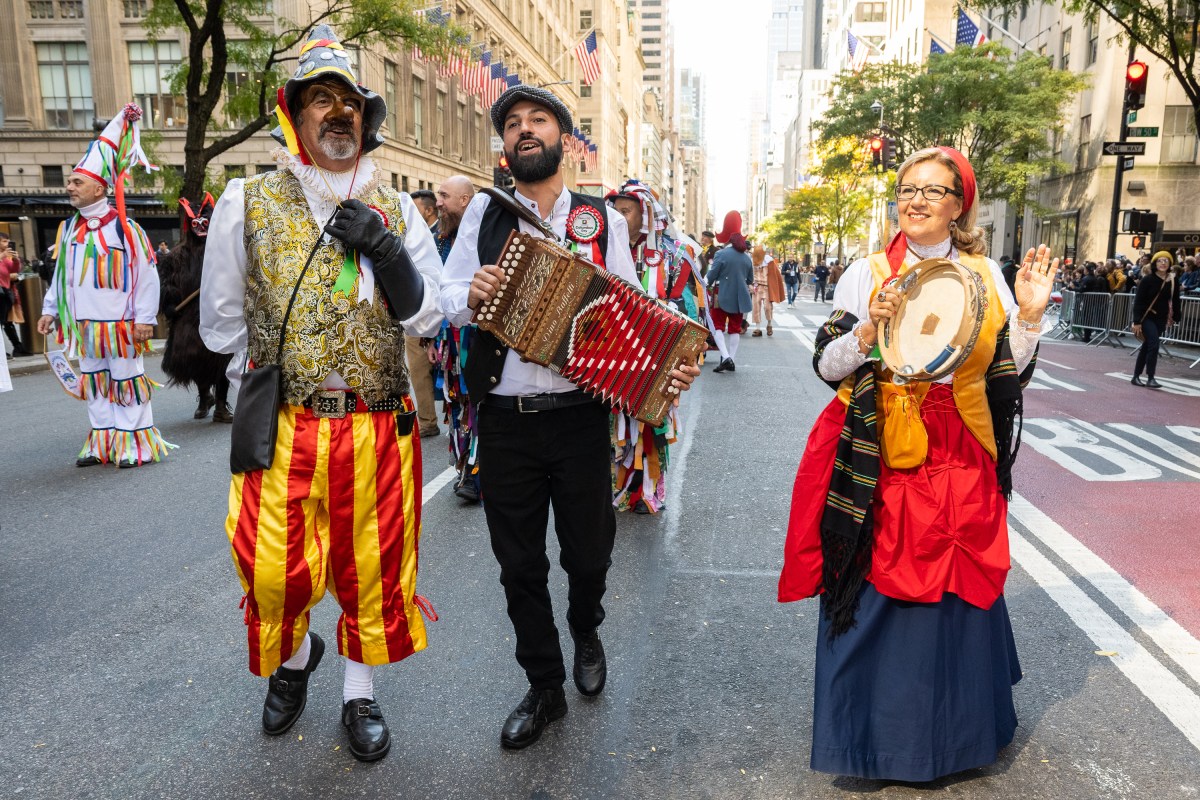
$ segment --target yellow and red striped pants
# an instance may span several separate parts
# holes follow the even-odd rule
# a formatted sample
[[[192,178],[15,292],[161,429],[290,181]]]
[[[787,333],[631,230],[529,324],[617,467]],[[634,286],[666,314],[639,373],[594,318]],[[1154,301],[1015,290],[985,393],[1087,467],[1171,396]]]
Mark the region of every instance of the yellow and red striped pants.
[[[340,655],[371,666],[399,661],[426,647],[425,627],[415,602],[422,487],[419,443],[413,430],[398,430],[396,412],[353,413],[341,419],[316,418],[308,408],[285,406],[280,411],[273,467],[232,477],[226,530],[245,596],[250,672],[267,677],[301,645],[309,627],[310,612],[329,589],[341,607],[336,636]],[[405,408],[412,410],[411,400],[405,397]]]

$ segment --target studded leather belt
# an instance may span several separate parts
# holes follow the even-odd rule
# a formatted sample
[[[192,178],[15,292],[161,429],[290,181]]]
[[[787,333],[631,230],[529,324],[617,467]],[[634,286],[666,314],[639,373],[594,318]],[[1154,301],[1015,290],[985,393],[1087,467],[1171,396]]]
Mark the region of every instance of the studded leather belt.
[[[318,390],[303,401],[302,406],[312,409],[313,416],[319,418],[343,418],[348,414],[356,413],[405,411],[408,417],[415,417],[415,411],[406,411],[403,400],[399,397],[389,397],[374,403],[366,403],[354,391],[340,390]]]

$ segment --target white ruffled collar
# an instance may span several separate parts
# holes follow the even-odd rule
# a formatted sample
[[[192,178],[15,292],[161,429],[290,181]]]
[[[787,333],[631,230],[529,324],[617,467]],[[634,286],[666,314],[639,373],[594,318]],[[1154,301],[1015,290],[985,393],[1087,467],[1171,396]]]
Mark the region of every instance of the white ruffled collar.
[[[945,239],[938,243],[931,245],[921,245],[909,240],[908,247],[912,254],[916,254],[920,260],[932,258],[949,258],[953,260],[958,253],[951,243],[951,237],[947,236]]]
[[[348,198],[360,198],[371,192],[378,184],[379,171],[371,158],[365,155],[360,159],[357,170],[352,169],[342,172],[332,172],[313,165],[305,165],[299,157],[281,148],[274,153],[280,168],[289,170],[311,194],[331,202],[336,203]]]

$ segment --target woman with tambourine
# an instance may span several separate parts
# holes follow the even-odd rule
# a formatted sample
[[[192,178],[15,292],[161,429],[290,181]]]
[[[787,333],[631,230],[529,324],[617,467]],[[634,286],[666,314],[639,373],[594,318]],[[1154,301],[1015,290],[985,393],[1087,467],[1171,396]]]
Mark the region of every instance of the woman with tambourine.
[[[993,762],[1016,732],[1011,686],[1022,676],[1002,590],[1010,564],[1006,515],[1023,386],[1032,374],[1040,325],[1058,267],[1044,245],[1026,253],[1011,293],[997,264],[986,256],[982,230],[976,227],[976,179],[967,158],[953,148],[939,147],[913,153],[898,169],[896,194],[901,231],[883,251],[852,263],[836,287],[831,316],[817,334],[814,364],[821,377],[839,392],[813,426],[796,480],[779,589],[780,602],[822,595],[816,661],[812,769],[838,774],[907,781],[924,781]],[[965,276],[959,285],[971,289],[971,341],[949,362],[900,375],[879,358],[893,319],[900,324],[906,293],[929,265]],[[940,325],[939,315],[964,314],[962,297],[957,303],[921,311],[916,337]]]

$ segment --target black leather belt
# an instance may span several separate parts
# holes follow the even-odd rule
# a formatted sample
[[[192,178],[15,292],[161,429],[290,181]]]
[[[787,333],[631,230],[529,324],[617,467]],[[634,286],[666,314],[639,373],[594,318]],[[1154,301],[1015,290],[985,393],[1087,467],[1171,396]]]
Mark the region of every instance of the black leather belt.
[[[560,409],[590,403],[599,402],[597,398],[581,390],[574,390],[569,392],[519,396],[487,394],[484,403],[487,408],[528,413]]]
[[[374,403],[366,403],[354,391],[342,390],[318,390],[303,401],[302,405],[307,408],[311,408],[315,417],[322,418],[343,418],[349,413],[388,412],[405,411],[403,399],[399,397],[389,397]],[[415,411],[408,411],[407,416],[415,416]]]

